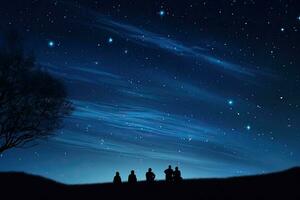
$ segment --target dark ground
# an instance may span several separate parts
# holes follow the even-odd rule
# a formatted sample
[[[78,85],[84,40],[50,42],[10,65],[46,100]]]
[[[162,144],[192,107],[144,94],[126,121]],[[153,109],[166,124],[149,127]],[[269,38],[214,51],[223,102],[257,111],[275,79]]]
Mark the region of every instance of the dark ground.
[[[115,186],[111,184],[70,185],[65,185],[37,176],[30,175],[22,173],[0,173],[0,199],[24,199],[29,200],[40,199],[44,200],[49,199],[83,199],[85,200],[92,199],[164,199],[168,200],[175,199],[197,199],[201,200],[216,199],[237,199],[242,200],[249,199],[253,200],[260,199],[295,199],[300,200],[300,168],[294,168],[289,170],[271,174],[256,176],[239,177],[224,179],[205,179],[185,180],[181,183],[176,185],[170,185],[160,181],[150,185],[140,181],[137,185],[129,185],[125,183],[119,186]]]

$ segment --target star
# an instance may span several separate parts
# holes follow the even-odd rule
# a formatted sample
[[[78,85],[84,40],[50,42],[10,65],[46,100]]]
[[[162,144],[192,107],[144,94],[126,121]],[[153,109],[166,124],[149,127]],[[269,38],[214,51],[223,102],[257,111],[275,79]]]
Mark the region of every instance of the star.
[[[233,105],[234,101],[233,103],[233,100],[229,99],[231,100],[227,100],[229,101],[227,102],[229,105]]]
[[[49,47],[54,47],[55,44],[54,41],[49,41],[48,44]]]
[[[283,28],[281,28],[281,32],[284,32],[286,30]]]
[[[246,127],[247,130],[250,130],[251,128],[250,124],[249,126],[248,124]]]
[[[108,43],[112,43],[113,42],[113,38],[111,37],[108,38]]]
[[[300,21],[300,15],[297,17],[298,21]]]
[[[161,10],[157,13],[162,17],[165,15],[165,11],[163,10]]]

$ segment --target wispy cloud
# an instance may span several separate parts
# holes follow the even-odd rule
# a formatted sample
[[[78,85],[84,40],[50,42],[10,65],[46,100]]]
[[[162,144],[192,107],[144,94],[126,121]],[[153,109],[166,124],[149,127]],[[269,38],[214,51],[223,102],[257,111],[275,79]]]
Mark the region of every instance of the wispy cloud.
[[[62,142],[82,148],[94,149],[100,151],[127,154],[128,156],[154,159],[169,160],[178,160],[182,162],[187,162],[192,164],[196,164],[204,160],[217,162],[219,160],[234,162],[247,163],[246,149],[243,149],[242,144],[236,140],[231,140],[233,137],[225,137],[220,130],[212,125],[196,120],[187,120],[183,117],[178,115],[165,113],[158,110],[131,105],[121,105],[117,106],[109,104],[98,104],[80,101],[74,101],[77,108],[74,114],[69,120],[69,127],[76,124],[78,121],[87,123],[86,127],[82,127],[82,133],[79,126],[75,129],[66,128],[65,130],[70,132],[54,139]],[[161,141],[158,143],[154,141]]]
[[[104,17],[98,17],[97,22],[99,23],[94,25],[100,28],[104,28],[117,34],[124,37],[128,37],[132,39],[135,39],[135,42],[139,42],[139,44],[142,44],[146,46],[152,45],[154,47],[158,47],[172,52],[178,55],[192,56],[196,56],[198,55],[200,51],[207,51],[207,49],[197,46],[191,47],[187,46],[180,42],[161,35],[156,33],[145,30],[146,29],[139,28],[135,26],[117,22],[106,18]]]
[[[137,87],[134,83],[129,81],[120,75],[105,71],[99,66],[96,68],[89,66],[84,67],[74,66],[62,67],[47,63],[42,63],[43,67],[51,73],[60,78],[71,81],[76,81],[81,84],[85,83],[89,85],[90,88],[94,87],[94,88],[106,86],[115,91],[121,95],[126,97],[126,99],[131,98],[136,100],[138,99],[142,99],[151,101],[152,103],[156,101],[161,102],[166,102],[170,101],[170,99],[178,97],[182,98],[184,97],[190,100],[205,102],[209,104],[217,104],[222,106],[226,106],[226,98],[216,93],[212,90],[208,90],[195,85],[183,80],[176,80],[168,78],[166,75],[158,75],[153,78],[153,84],[145,86],[141,88]]]
[[[171,38],[165,34],[160,33],[145,29],[144,27],[123,22],[114,19],[109,16],[103,15],[88,8],[80,6],[81,10],[85,8],[87,15],[83,16],[80,22],[85,25],[96,28],[100,30],[106,30],[113,33],[126,40],[129,40],[134,43],[148,48],[157,48],[178,56],[196,59],[200,62],[207,63],[206,67],[212,67],[217,70],[224,72],[233,76],[239,79],[250,78],[249,81],[253,83],[258,83],[253,81],[252,81],[257,75],[261,76],[265,76],[274,78],[276,76],[273,72],[268,69],[263,69],[257,70],[256,67],[251,64],[243,63],[245,64],[238,64],[233,62],[228,59],[216,56],[212,54],[209,48],[207,48],[208,44],[202,46],[198,44],[194,45],[189,42],[177,40]],[[61,2],[67,5],[75,9],[79,8],[70,2]],[[212,43],[216,43],[215,41]]]
[[[246,68],[217,57],[210,55],[209,51],[204,47],[188,45],[183,42],[163,36],[163,35],[149,31],[139,27],[128,24],[118,22],[103,16],[98,16],[94,16],[97,18],[96,23],[92,24],[92,26],[110,31],[116,34],[120,37],[127,39],[129,38],[133,42],[147,47],[154,48],[158,48],[179,56],[190,57],[201,60],[210,64],[215,67],[219,70],[221,70],[246,76],[255,76],[258,72],[252,69]]]
[[[86,83],[96,85],[103,85],[103,82],[104,83],[116,86],[120,86],[124,84],[120,76],[106,71],[102,69],[99,68],[101,67],[96,68],[89,66],[62,66],[49,63],[42,62],[41,64],[44,69],[58,77],[60,77],[66,80],[74,81],[78,81],[82,83]]]

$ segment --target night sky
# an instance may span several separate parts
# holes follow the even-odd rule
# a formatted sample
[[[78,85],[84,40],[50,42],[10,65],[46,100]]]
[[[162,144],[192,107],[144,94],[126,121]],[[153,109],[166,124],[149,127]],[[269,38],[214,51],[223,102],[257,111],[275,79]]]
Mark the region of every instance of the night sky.
[[[300,2],[296,0],[174,0],[170,1],[144,0],[137,1],[99,0],[56,1],[50,0],[10,0],[1,2],[0,11],[0,23],[1,33],[9,29],[16,29],[22,34],[26,53],[34,52],[37,62],[52,75],[64,81],[76,111],[65,120],[63,129],[57,131],[56,136],[32,148],[10,150],[0,155],[0,171],[23,171],[44,176],[65,183],[87,183],[112,181],[115,171],[120,171],[122,179],[126,179],[131,169],[135,169],[139,180],[144,179],[144,174],[150,166],[159,179],[164,179],[163,171],[169,164],[180,167],[183,178],[223,177],[267,173],[300,165]]]

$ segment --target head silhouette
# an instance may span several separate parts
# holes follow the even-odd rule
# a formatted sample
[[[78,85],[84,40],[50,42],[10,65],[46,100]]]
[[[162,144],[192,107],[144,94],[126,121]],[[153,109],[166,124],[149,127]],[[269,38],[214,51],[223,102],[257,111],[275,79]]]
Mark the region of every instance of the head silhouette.
[[[117,170],[116,175],[117,176],[119,176],[119,172]]]
[[[169,165],[168,168],[171,169],[171,165]]]
[[[178,170],[178,167],[175,167],[175,170]]]
[[[150,172],[153,170],[150,168],[147,170]]]
[[[134,170],[131,170],[131,174],[134,174]]]

